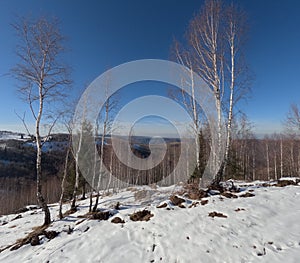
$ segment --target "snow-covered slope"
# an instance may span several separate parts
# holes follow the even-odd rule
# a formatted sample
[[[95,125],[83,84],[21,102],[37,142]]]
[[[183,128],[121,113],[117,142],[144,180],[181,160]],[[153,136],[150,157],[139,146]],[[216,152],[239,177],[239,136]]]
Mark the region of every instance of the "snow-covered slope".
[[[7,131],[0,131],[0,141],[13,140],[23,140],[30,139],[30,137],[29,136],[22,134],[24,133],[19,133]]]
[[[110,263],[131,262],[165,262],[169,263],[182,262],[276,262],[295,263],[300,262],[300,186],[274,187],[266,187],[246,186],[243,192],[236,194],[241,195],[250,190],[254,197],[225,198],[218,195],[208,197],[206,205],[199,205],[188,208],[194,201],[186,199],[185,208],[171,205],[169,198],[175,187],[153,189],[149,187],[128,189],[116,194],[102,198],[99,206],[104,209],[110,209],[116,214],[106,221],[93,220],[77,217],[88,212],[89,200],[80,201],[79,210],[60,221],[56,217],[58,208],[56,204],[50,206],[54,221],[49,230],[55,230],[60,233],[56,238],[49,240],[45,237],[42,238],[42,244],[37,246],[26,245],[14,251],[4,250],[0,255],[0,262],[106,262]],[[1,216],[0,221],[0,248],[7,246],[31,231],[33,227],[42,224],[43,216],[41,210],[32,210],[21,214],[22,218],[11,220],[18,215]],[[146,208],[154,215],[148,222],[135,222],[129,219],[129,214]],[[111,224],[111,219],[117,216],[125,220],[124,224]],[[209,212],[219,212],[228,217],[209,217]],[[166,202],[168,207],[157,209],[157,205]],[[112,209],[117,202],[121,203],[120,210]],[[68,234],[70,227],[74,231]]]

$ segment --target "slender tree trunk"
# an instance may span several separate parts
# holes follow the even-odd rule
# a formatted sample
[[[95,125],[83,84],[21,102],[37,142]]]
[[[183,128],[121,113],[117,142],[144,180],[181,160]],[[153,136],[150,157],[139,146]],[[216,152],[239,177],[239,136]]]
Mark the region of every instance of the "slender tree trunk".
[[[268,181],[270,181],[270,168],[269,153],[269,146],[267,141],[266,143],[266,152],[267,166],[267,171]]]
[[[75,160],[76,161],[75,164],[75,183],[73,191],[73,195],[71,196],[73,196],[71,206],[71,210],[76,211],[76,200],[79,184],[79,168],[78,163],[79,153],[77,153]]]
[[[230,148],[231,140],[232,126],[233,110],[234,96],[235,78],[235,74],[234,47],[234,39],[231,39],[231,80],[230,91],[229,108],[229,112],[228,117],[226,143],[225,152],[223,169],[224,169],[226,168],[228,161],[229,152]],[[224,170],[222,172],[223,175],[224,171]]]
[[[106,104],[105,119],[103,125],[103,131],[101,139],[101,147],[100,164],[99,177],[97,187],[97,194],[95,204],[93,208],[93,212],[95,212],[97,210],[99,199],[100,192],[99,192],[101,180],[102,178],[102,173],[104,154],[104,145],[106,132],[108,119],[109,103],[109,99],[107,99]]]
[[[45,214],[44,221],[44,225],[48,225],[52,222],[51,221],[50,211],[42,193],[42,146],[40,132],[40,124],[43,108],[43,97],[44,96],[40,95],[39,104],[40,104],[39,108],[39,112],[36,121],[36,138],[37,154],[36,158],[37,186],[37,199],[38,203],[42,208]],[[42,87],[40,87],[40,92],[41,94]]]
[[[78,166],[79,160],[79,154],[81,149],[82,143],[83,132],[83,128],[82,128],[79,135],[80,136],[78,144],[78,148],[75,154],[75,181],[72,198],[71,209],[71,210],[76,211],[76,201],[77,193],[79,185],[79,172],[80,174],[79,168],[79,164]]]
[[[93,211],[92,210],[92,206],[93,202],[92,197],[93,199],[93,189],[91,189],[90,196],[88,197],[90,197],[89,201],[90,199],[89,206],[89,212]]]
[[[294,139],[291,139],[290,155],[291,163],[291,169],[290,176],[293,176],[294,172],[295,163],[294,160],[294,144],[292,140]]]
[[[283,177],[283,140],[281,135],[280,142],[280,176]]]
[[[64,169],[63,178],[61,184],[61,193],[59,203],[59,218],[62,219],[63,217],[62,208],[63,200],[65,189],[65,183],[67,175],[68,163],[69,155],[71,147],[71,145],[69,145],[67,151],[65,160]]]
[[[192,69],[190,71],[191,82],[192,96],[192,105],[194,124],[195,135],[196,153],[196,159],[197,169],[199,172],[200,168],[200,155],[199,136],[199,123],[197,111],[197,107],[195,99],[195,88],[193,75],[194,73]]]
[[[85,200],[86,198],[86,183],[84,182],[82,186],[82,193],[81,200]]]
[[[252,181],[254,181],[256,177],[256,157],[255,153],[254,142],[252,144]]]
[[[275,180],[278,180],[277,167],[277,162],[276,149],[274,152],[274,170]]]

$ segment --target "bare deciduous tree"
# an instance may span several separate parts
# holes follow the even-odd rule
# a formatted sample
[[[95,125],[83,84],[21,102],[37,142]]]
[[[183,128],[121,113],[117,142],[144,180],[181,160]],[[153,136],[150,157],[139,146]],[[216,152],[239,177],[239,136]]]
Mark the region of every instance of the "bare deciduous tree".
[[[69,159],[70,153],[72,150],[72,135],[71,126],[69,123],[65,125],[68,130],[68,133],[67,148],[64,165],[63,173],[63,177],[61,183],[61,193],[59,201],[59,218],[62,219],[63,217],[62,208],[64,195],[65,189],[65,183],[67,179],[68,171]]]
[[[112,114],[113,112],[116,108],[118,103],[118,99],[115,97],[109,97],[109,91],[111,83],[111,77],[109,74],[107,78],[105,81],[104,87],[105,91],[105,102],[103,108],[103,112],[102,117],[100,113],[99,118],[97,121],[97,132],[101,132],[100,153],[99,152],[100,157],[99,174],[98,180],[96,188],[97,193],[95,203],[92,210],[95,212],[97,209],[99,201],[101,183],[103,179],[103,174],[104,168],[103,170],[104,160],[104,152],[105,139],[108,134],[112,132]],[[100,131],[99,129],[99,122],[102,122],[101,129]],[[110,184],[110,179],[106,182]],[[112,170],[109,172],[112,173]],[[110,175],[109,178],[111,178]],[[109,187],[109,185],[106,186]]]
[[[289,132],[293,131],[294,132],[299,132],[300,130],[300,111],[297,105],[295,104],[291,104],[290,109],[288,113],[285,121],[286,127],[289,131]]]
[[[31,19],[21,18],[13,26],[19,38],[19,43],[16,50],[16,53],[19,59],[19,63],[11,70],[16,79],[20,81],[19,91],[22,95],[24,100],[28,103],[33,117],[35,121],[35,139],[37,151],[36,157],[37,189],[37,201],[42,208],[45,214],[44,221],[44,225],[51,224],[51,219],[50,212],[46,201],[42,193],[42,144],[41,127],[43,119],[48,116],[46,111],[48,102],[52,102],[51,109],[57,100],[64,96],[64,88],[70,84],[67,67],[61,61],[61,55],[64,50],[63,45],[63,37],[60,32],[57,19],[47,19],[43,17],[38,19]],[[48,130],[49,135],[57,119],[57,118],[55,118]]]
[[[187,67],[186,69],[187,73],[188,79],[181,79],[181,85],[186,87],[190,92],[191,96],[188,96],[182,89],[180,94],[176,94],[171,90],[169,95],[174,99],[177,100],[183,104],[185,108],[189,113],[191,117],[193,122],[191,127],[194,134],[195,140],[196,168],[196,172],[199,173],[200,169],[200,144],[199,137],[201,130],[201,125],[203,124],[203,120],[201,118],[203,114],[200,110],[200,108],[196,101],[195,94],[195,85],[194,78],[193,61],[190,56],[191,56],[190,52],[184,51],[184,47],[180,46],[179,42],[175,41],[173,49],[175,58],[179,63]]]
[[[226,128],[227,133],[225,147],[225,157],[215,178],[214,183],[219,183],[223,176],[227,163],[232,134],[232,124],[235,103],[245,94],[245,90],[247,67],[242,65],[242,52],[243,42],[246,25],[245,13],[232,4],[225,7],[220,0],[207,0],[201,10],[191,21],[187,35],[188,42],[187,47],[184,52],[188,52],[191,60],[192,69],[199,74],[208,85],[214,93],[218,120],[218,149],[221,149],[222,141],[222,108],[226,109],[228,113],[226,119]],[[191,66],[184,62],[187,67]]]

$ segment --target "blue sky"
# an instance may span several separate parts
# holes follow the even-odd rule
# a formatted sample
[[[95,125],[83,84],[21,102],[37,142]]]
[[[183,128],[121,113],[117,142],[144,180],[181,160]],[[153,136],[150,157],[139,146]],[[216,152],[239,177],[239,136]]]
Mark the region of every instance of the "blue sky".
[[[44,14],[57,16],[61,21],[62,33],[68,37],[67,45],[69,49],[65,59],[72,66],[72,78],[74,82],[72,97],[76,99],[81,93],[85,86],[107,69],[132,60],[150,58],[168,59],[173,38],[181,39],[192,15],[197,11],[203,2],[199,0],[179,1],[165,0],[140,1],[136,0],[120,1],[64,1],[54,0],[32,1],[0,0],[0,107],[0,130],[19,130],[23,127],[13,111],[22,112],[28,109],[26,105],[20,101],[16,91],[16,81],[7,75],[11,67],[15,65],[16,61],[14,50],[16,43],[15,35],[10,25],[15,19],[16,15],[30,15]],[[282,121],[289,108],[290,103],[300,103],[300,87],[298,79],[300,75],[300,2],[296,0],[281,1],[277,0],[237,0],[248,14],[250,23],[250,31],[246,49],[247,60],[255,76],[252,88],[251,98],[240,106],[254,124],[258,133],[280,131]],[[145,95],[146,91],[135,91],[135,95],[130,93],[128,97],[132,97]]]

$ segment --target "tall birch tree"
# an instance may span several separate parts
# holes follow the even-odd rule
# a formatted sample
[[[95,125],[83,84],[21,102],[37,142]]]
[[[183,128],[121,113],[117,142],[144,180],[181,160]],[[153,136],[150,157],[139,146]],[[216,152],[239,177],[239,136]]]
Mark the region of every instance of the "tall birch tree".
[[[51,222],[51,215],[46,201],[43,195],[42,186],[43,175],[42,170],[42,146],[43,144],[41,132],[41,127],[43,120],[50,116],[47,107],[51,101],[51,109],[58,100],[64,98],[65,91],[65,87],[69,85],[71,81],[68,76],[68,68],[62,62],[62,54],[64,50],[63,43],[64,39],[59,29],[59,25],[57,19],[47,19],[43,17],[36,19],[32,19],[20,18],[18,22],[13,25],[19,39],[19,42],[16,49],[16,54],[19,61],[12,70],[12,74],[20,83],[18,90],[24,100],[29,106],[35,122],[35,129],[36,159],[36,184],[37,199],[38,203],[42,208],[45,214],[44,219],[44,225],[49,225]],[[54,121],[49,126],[48,133],[49,135],[57,119],[54,117]]]
[[[184,52],[189,52],[189,56],[192,60],[192,70],[198,73],[211,89],[214,95],[217,113],[218,149],[221,149],[222,141],[222,132],[224,132],[222,120],[222,109],[226,109],[227,114],[225,123],[226,129],[225,154],[219,170],[216,175],[213,183],[218,184],[222,179],[228,160],[232,134],[232,123],[234,115],[234,107],[236,102],[246,93],[247,75],[248,69],[242,63],[242,50],[246,25],[245,13],[232,4],[226,7],[220,0],[207,0],[201,10],[191,21],[187,33],[187,43]]]

